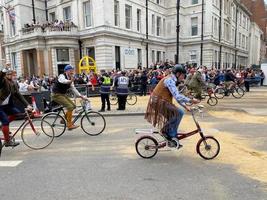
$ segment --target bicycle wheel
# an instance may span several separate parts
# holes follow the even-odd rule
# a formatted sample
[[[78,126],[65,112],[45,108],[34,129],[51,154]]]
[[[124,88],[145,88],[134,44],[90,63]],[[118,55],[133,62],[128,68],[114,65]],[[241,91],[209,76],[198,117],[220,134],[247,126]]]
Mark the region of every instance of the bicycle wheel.
[[[136,142],[135,146],[137,154],[141,157],[147,159],[149,159],[153,157],[157,154],[158,150],[158,143],[156,139],[152,137],[148,136],[144,136],[144,137],[139,138]]]
[[[233,89],[232,93],[233,97],[238,98],[242,98],[244,96],[244,92],[245,93],[243,89],[239,87],[237,87]]]
[[[223,99],[225,95],[225,89],[223,88],[217,88],[214,92],[215,97],[218,99]]]
[[[38,119],[35,119],[30,122],[27,122],[22,129],[21,136],[23,143],[30,148],[36,150],[45,148],[51,144],[54,138],[54,130],[50,124],[46,121]],[[40,124],[43,123],[43,125]]]
[[[217,105],[218,101],[217,98],[213,97],[209,97],[208,101],[207,102],[210,106],[214,106]]]
[[[137,102],[137,96],[134,94],[129,94],[127,97],[127,104],[131,105],[135,105]]]
[[[209,160],[213,159],[219,154],[220,150],[220,145],[218,141],[213,137],[212,136],[209,136],[202,138],[199,140],[196,149],[197,147],[197,153],[203,158],[207,160]]]
[[[53,127],[54,131],[54,136],[56,137],[60,137],[66,130],[67,125],[66,124],[66,120],[62,116],[57,113],[49,113],[45,115],[44,115],[42,119],[41,126],[43,127],[43,121],[45,121],[47,122]],[[46,124],[46,123],[44,124],[45,126]],[[49,134],[48,136],[50,136]]]
[[[97,112],[93,111],[88,111],[81,119],[81,127],[83,131],[87,134],[91,136],[96,136],[100,134],[104,131],[106,126],[106,122],[104,116]]]
[[[117,95],[113,93],[111,93],[110,96],[110,104],[112,105],[116,105],[118,102]]]

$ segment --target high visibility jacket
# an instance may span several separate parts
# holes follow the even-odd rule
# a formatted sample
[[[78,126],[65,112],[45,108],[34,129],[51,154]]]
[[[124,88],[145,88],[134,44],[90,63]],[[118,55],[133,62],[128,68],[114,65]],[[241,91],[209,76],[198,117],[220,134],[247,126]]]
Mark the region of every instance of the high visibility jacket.
[[[118,85],[116,89],[116,93],[119,95],[128,95],[129,93],[129,78],[125,76],[122,76],[118,78]]]
[[[111,79],[110,77],[103,76],[104,81],[103,81],[100,89],[100,93],[105,94],[109,94],[110,93]]]

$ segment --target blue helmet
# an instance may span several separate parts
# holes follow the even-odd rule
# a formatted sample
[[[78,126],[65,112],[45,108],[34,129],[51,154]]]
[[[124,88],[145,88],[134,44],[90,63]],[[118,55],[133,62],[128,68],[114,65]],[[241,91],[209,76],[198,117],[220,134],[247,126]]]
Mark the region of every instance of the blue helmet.
[[[70,65],[66,65],[64,69],[64,72],[71,70],[74,70],[74,67]]]

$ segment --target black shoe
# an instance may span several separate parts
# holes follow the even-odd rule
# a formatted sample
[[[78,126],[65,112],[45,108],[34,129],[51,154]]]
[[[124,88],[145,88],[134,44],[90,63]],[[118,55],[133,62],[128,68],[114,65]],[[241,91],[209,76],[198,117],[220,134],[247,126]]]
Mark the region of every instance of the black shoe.
[[[109,109],[108,107],[107,111],[111,111],[110,107]]]
[[[5,147],[15,147],[19,145],[21,143],[13,141],[8,141],[10,142],[6,142],[5,145],[4,143]]]
[[[106,111],[102,109],[97,112],[104,112]]]

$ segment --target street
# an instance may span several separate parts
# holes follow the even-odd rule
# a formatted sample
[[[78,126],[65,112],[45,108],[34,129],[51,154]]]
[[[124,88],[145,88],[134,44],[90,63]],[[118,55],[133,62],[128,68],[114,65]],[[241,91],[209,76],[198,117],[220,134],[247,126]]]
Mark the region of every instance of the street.
[[[0,189],[2,199],[23,199],[27,200],[36,199],[44,200],[52,199],[146,199],[238,199],[263,200],[267,198],[267,174],[266,170],[267,165],[266,140],[265,136],[267,127],[266,120],[260,122],[261,116],[254,116],[254,120],[248,123],[243,119],[250,118],[248,114],[235,111],[210,111],[205,113],[203,119],[198,117],[206,134],[215,136],[220,141],[221,151],[218,157],[211,161],[206,161],[199,157],[194,149],[199,138],[198,134],[181,142],[184,146],[181,150],[162,150],[153,159],[147,160],[142,159],[136,154],[134,145],[137,138],[135,128],[152,128],[141,116],[128,116],[106,117],[107,123],[106,131],[98,137],[92,137],[84,134],[81,129],[66,133],[55,141],[46,149],[39,151],[30,150],[23,144],[13,150],[4,148],[0,163],[0,174],[1,180]],[[193,129],[190,115],[186,115],[182,123],[181,130],[186,131]],[[15,167],[1,167],[2,161],[23,161]],[[243,117],[241,118],[230,117],[236,115]],[[14,127],[19,123],[15,122]]]

